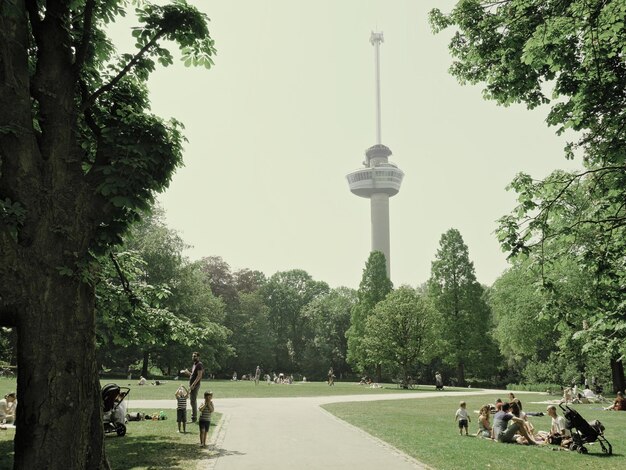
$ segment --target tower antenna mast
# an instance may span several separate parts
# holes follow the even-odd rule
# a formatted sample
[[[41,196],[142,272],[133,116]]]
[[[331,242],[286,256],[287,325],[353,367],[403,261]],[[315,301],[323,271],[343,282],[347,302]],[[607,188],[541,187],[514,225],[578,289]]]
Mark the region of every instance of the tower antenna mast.
[[[380,80],[380,44],[384,42],[383,32],[371,32],[370,41],[375,50],[375,75],[376,97],[376,144],[382,144],[381,125],[381,103]]]

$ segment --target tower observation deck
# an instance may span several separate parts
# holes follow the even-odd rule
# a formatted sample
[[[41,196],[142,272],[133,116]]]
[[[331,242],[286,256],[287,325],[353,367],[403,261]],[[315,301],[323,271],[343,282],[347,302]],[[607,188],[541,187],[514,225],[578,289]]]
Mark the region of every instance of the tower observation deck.
[[[346,176],[351,192],[358,196],[370,199],[371,213],[371,251],[380,251],[385,255],[387,267],[387,274],[390,278],[390,246],[389,223],[389,198],[397,194],[400,189],[404,174],[396,165],[387,159],[393,154],[390,149],[381,143],[381,111],[380,88],[380,67],[379,52],[380,44],[384,41],[382,32],[371,32],[370,42],[375,49],[376,103],[376,121],[377,143],[365,151],[364,167],[351,172]]]

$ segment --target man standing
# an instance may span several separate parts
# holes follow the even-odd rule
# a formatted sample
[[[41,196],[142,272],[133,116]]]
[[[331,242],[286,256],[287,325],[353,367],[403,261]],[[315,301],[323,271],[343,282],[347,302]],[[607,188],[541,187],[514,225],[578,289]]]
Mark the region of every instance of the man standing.
[[[255,380],[255,385],[258,385],[259,383],[260,378],[261,374],[261,370],[259,365],[258,364],[255,371],[254,382]]]
[[[200,360],[200,356],[198,352],[193,352],[192,357],[193,363],[191,371],[187,369],[181,370],[180,373],[190,376],[189,385],[190,383],[190,399],[192,410],[192,422],[196,422],[197,418],[197,398],[204,369],[202,362]]]

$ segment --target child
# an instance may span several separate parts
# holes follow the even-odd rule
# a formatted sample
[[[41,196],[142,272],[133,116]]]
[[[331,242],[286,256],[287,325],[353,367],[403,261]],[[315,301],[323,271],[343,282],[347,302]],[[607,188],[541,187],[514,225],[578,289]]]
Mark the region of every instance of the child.
[[[178,432],[181,433],[181,423],[182,425],[182,432],[186,434],[186,416],[187,400],[189,396],[189,391],[182,384],[177,390],[175,394],[177,401],[177,416]]]
[[[464,434],[462,433],[464,428],[466,435],[469,435],[468,430],[468,421],[472,422],[466,409],[466,402],[461,400],[460,404],[460,408],[456,411],[455,418],[455,422],[458,418],[458,423],[460,435]]]
[[[490,423],[490,417],[491,405],[484,405],[480,410],[478,421],[479,428],[477,432],[476,436],[489,439],[492,438],[492,427]]]
[[[206,439],[208,434],[212,412],[214,411],[214,406],[212,400],[213,393],[210,390],[204,393],[204,401],[199,408],[200,416],[198,421],[199,425],[200,433],[200,447],[206,447]]]

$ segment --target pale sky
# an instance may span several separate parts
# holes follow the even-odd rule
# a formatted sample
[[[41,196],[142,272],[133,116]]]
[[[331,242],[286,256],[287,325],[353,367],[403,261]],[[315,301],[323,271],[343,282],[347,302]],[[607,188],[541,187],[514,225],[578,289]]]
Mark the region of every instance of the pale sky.
[[[480,87],[462,86],[447,72],[452,60],[447,49],[451,31],[432,35],[426,15],[434,6],[448,12],[454,0],[190,0],[211,18],[210,29],[218,51],[213,69],[186,68],[179,62],[154,74],[149,84],[154,113],[164,117],[175,117],[186,126],[185,167],[177,171],[169,189],[158,198],[167,213],[167,222],[192,247],[186,254],[192,259],[220,255],[234,270],[248,267],[268,274],[298,268],[331,285],[357,288],[370,250],[370,201],[351,194],[344,175],[362,166],[365,150],[375,143],[374,49],[369,40],[372,29],[385,33],[381,53],[382,140],[393,152],[391,158],[406,174],[399,194],[390,199],[391,278],[395,285],[418,285],[428,280],[441,235],[452,227],[459,230],[468,246],[479,282],[490,285],[508,265],[495,237],[496,219],[510,212],[515,204],[514,194],[504,190],[518,171],[540,178],[557,168],[576,168],[581,162],[566,162],[562,151],[565,141],[544,124],[547,108],[531,111],[520,105],[504,108],[483,100]],[[119,24],[113,29],[120,53],[130,51],[128,24]]]

